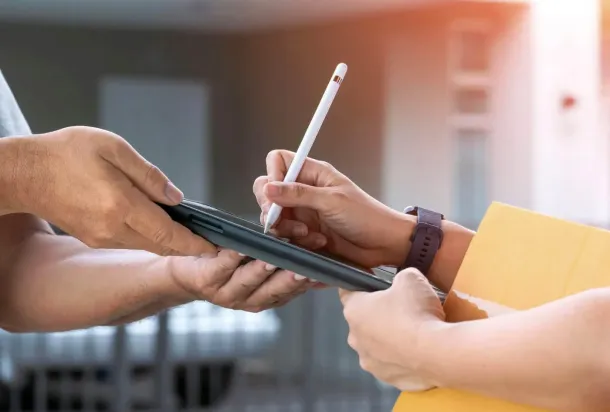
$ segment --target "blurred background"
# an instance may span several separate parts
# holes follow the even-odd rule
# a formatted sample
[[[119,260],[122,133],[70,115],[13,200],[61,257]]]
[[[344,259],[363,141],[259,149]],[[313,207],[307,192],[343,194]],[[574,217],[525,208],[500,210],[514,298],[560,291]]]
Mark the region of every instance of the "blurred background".
[[[398,210],[412,203],[442,211],[446,216],[475,229],[491,200],[504,202],[564,218],[607,227],[610,216],[610,150],[608,146],[610,45],[605,14],[610,15],[606,2],[598,0],[508,0],[504,1],[376,0],[5,0],[0,3],[0,66],[35,133],[76,125],[99,126],[122,135],[170,177],[188,196],[258,222],[258,209],[251,192],[253,179],[265,172],[265,155],[274,148],[296,149],[336,64],[346,62],[350,69],[311,154],[333,164],[371,194]],[[0,411],[295,411],[389,411],[398,394],[360,370],[357,359],[346,343],[347,332],[335,290],[309,293],[286,307],[257,314],[228,311],[199,301],[122,328],[104,327],[66,333],[14,335],[0,331]]]

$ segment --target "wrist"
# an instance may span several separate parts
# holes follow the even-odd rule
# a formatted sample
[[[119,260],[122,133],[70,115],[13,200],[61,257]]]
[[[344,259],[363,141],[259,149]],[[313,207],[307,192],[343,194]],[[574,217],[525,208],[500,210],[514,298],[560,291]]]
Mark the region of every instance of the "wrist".
[[[29,137],[7,137],[0,140],[0,215],[28,212],[24,200],[24,195],[28,190],[27,186],[24,181],[24,163],[24,153],[27,152],[27,147],[30,143]]]
[[[161,301],[173,303],[177,305],[184,304],[196,300],[196,297],[185,289],[176,279],[174,273],[176,259],[180,259],[180,257],[172,256],[166,257],[159,257],[158,270],[155,270],[156,275],[155,290]]]
[[[390,238],[389,248],[387,252],[387,264],[391,266],[398,267],[403,265],[409,252],[411,245],[411,240],[410,240],[417,223],[417,218],[414,216],[392,211],[393,215],[392,234]]]
[[[443,365],[438,363],[439,353],[444,353],[451,350],[451,347],[445,347],[446,343],[451,341],[446,338],[450,332],[457,324],[448,323],[439,319],[435,319],[427,322],[418,329],[417,336],[417,342],[414,349],[411,353],[404,353],[410,358],[402,361],[410,366],[417,376],[436,387],[446,387],[443,378]]]

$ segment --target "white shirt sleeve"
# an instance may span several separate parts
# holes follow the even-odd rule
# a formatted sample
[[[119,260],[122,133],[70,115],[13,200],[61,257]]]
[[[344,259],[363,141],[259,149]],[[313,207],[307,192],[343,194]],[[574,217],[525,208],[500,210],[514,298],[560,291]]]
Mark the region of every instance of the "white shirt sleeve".
[[[3,76],[0,69],[0,137],[11,136],[31,135],[31,131],[29,126],[19,107],[15,98],[9,86]]]

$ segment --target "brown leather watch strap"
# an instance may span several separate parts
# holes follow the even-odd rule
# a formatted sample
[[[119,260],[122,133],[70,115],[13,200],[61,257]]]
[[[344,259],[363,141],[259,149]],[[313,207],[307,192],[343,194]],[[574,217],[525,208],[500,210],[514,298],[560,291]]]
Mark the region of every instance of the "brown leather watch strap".
[[[443,237],[443,232],[441,228],[441,223],[444,218],[441,214],[419,207],[409,207],[405,209],[405,213],[417,216],[417,224],[411,236],[411,247],[405,263],[401,269],[413,267],[419,270],[422,274],[427,275],[437,252],[441,248]]]

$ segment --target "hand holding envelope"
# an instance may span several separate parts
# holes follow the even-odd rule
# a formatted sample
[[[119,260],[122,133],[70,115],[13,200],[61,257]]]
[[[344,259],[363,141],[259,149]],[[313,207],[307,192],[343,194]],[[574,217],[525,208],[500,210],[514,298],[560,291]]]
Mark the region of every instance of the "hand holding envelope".
[[[417,269],[407,269],[397,274],[390,289],[375,293],[339,291],[341,301],[344,307],[344,315],[349,326],[348,344],[359,354],[361,367],[382,381],[407,392],[416,392],[423,391],[436,387],[433,383],[424,381],[418,374],[417,346],[421,344],[421,338],[440,321],[444,320],[445,316],[440,300],[426,278]],[[389,350],[378,351],[380,343]],[[399,328],[408,330],[398,331]]]
[[[524,210],[497,203],[490,207],[466,255],[444,306],[447,322],[452,323],[499,317],[518,311],[528,311],[530,317],[545,318],[539,315],[546,309],[547,314],[558,313],[571,304],[573,310],[564,310],[565,328],[570,328],[572,316],[580,320],[584,331],[590,330],[586,323],[591,319],[591,303],[596,301],[595,288],[610,287],[610,232],[545,216]],[[463,412],[534,412],[542,409],[520,405],[449,389],[437,389],[421,394],[403,393],[394,408],[395,412],[418,410],[430,412],[442,411]],[[539,359],[530,358],[533,371],[541,365],[546,365],[545,359],[565,353],[562,342],[556,342],[556,347],[542,345],[547,351],[540,352]],[[559,360],[556,364],[556,376],[566,374]],[[516,326],[517,333],[529,334],[525,326]],[[582,352],[595,351],[595,345],[578,349]],[[557,334],[558,328],[541,324],[539,329],[549,326],[551,332]],[[584,332],[580,338],[584,342],[592,343]],[[578,408],[564,405],[561,410],[574,410]],[[583,292],[587,293],[594,299],[583,299]],[[579,333],[566,330],[566,334],[572,336]],[[594,376],[585,376],[593,385]],[[574,372],[575,388],[579,377]],[[595,402],[593,392],[590,399]],[[538,370],[533,373],[543,374]]]

